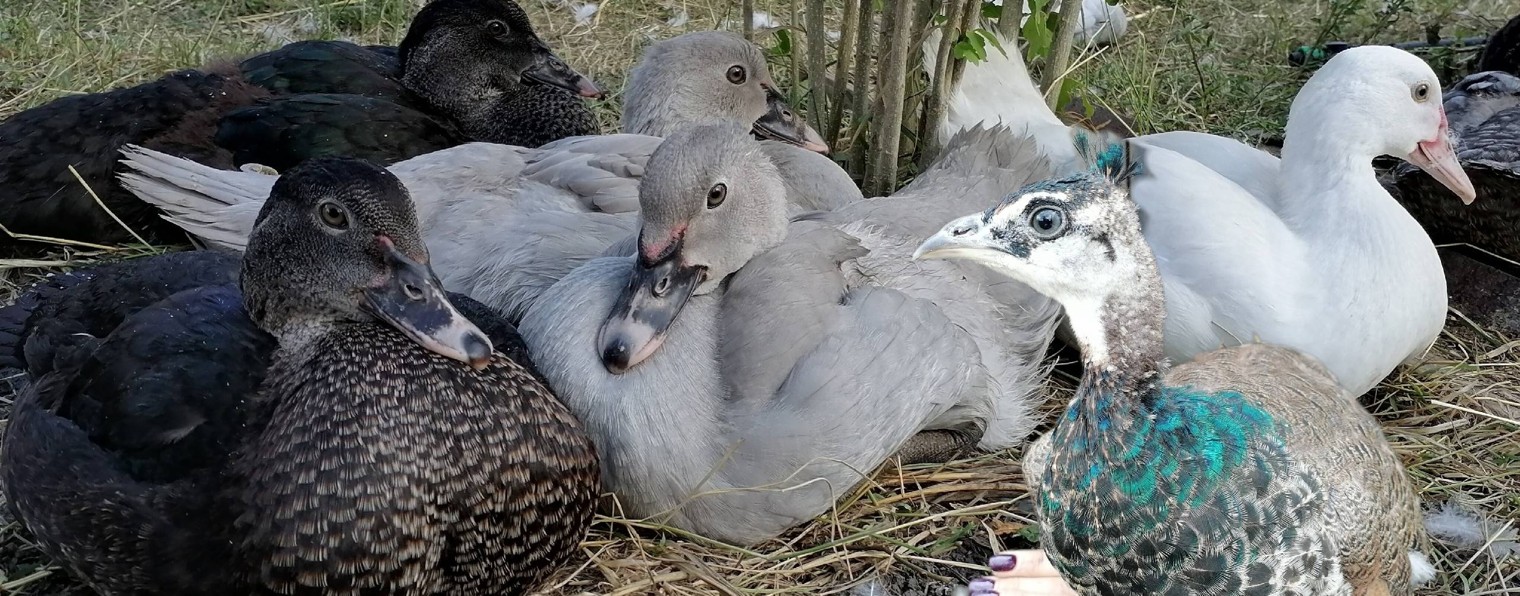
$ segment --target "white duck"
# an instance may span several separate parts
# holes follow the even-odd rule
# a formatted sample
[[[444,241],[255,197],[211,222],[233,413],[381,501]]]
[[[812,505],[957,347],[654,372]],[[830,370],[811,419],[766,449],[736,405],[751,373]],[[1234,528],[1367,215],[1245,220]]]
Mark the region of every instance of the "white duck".
[[[1140,207],[1145,236],[1156,255],[1165,282],[1167,356],[1185,362],[1199,353],[1256,339],[1301,350],[1323,361],[1354,396],[1369,390],[1406,359],[1422,355],[1443,327],[1446,309],[1445,279],[1432,242],[1415,220],[1378,184],[1371,162],[1379,155],[1404,157],[1436,178],[1464,200],[1471,201],[1474,189],[1451,152],[1436,74],[1414,55],[1386,46],[1363,46],[1336,55],[1307,82],[1292,105],[1281,160],[1231,139],[1197,133],[1177,132],[1137,137],[1142,166],[1152,174],[1135,183],[1132,196]],[[1035,122],[1028,130],[1040,147],[1058,147],[1069,133],[1042,102],[1017,52],[991,54],[987,62],[968,65],[964,79],[940,133],[982,120]],[[1046,149],[1057,163],[1066,150]]]

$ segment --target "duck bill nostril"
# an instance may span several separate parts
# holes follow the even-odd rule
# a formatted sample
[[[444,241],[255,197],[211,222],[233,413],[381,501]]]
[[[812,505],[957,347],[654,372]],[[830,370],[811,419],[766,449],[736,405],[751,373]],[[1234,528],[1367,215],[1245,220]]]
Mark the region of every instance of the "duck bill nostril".
[[[477,369],[484,368],[491,360],[494,348],[486,335],[452,305],[438,280],[429,267],[406,256],[387,240],[382,242],[389,274],[363,292],[366,307],[371,313],[425,348],[443,356],[466,363]]]
[[[667,331],[699,284],[705,279],[705,268],[680,264],[679,251],[658,262],[650,264],[632,264],[633,271],[627,287],[614,305],[598,333],[597,348],[605,368],[612,374],[623,374],[653,355],[663,343]]]
[[[586,98],[600,98],[603,94],[589,78],[574,70],[553,54],[546,51],[534,63],[522,72],[522,78],[532,82],[561,88]]]

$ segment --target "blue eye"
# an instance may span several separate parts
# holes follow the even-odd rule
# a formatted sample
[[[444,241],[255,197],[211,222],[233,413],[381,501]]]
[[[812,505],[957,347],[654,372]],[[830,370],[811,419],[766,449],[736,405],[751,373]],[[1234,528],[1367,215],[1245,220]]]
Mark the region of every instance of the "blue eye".
[[[1064,234],[1067,228],[1067,220],[1065,212],[1057,207],[1049,206],[1042,206],[1033,211],[1029,217],[1029,226],[1034,236],[1041,240],[1051,240]]]

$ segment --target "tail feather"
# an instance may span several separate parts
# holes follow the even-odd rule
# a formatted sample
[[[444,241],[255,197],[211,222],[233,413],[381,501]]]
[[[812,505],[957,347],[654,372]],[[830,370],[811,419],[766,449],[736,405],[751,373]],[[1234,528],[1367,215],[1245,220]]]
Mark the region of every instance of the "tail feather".
[[[119,176],[124,186],[136,196],[163,211],[165,219],[213,247],[241,251],[263,204],[277,177],[260,173],[222,170],[138,146],[129,146],[123,150],[125,164],[130,169]]]

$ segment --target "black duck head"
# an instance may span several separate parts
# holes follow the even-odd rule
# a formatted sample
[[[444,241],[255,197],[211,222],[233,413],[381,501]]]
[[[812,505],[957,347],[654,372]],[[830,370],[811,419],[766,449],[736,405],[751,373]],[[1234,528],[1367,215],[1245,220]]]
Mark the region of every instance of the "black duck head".
[[[282,174],[259,214],[243,260],[241,282],[248,311],[255,322],[285,343],[297,339],[304,328],[348,322],[384,322],[433,352],[482,368],[490,361],[493,347],[488,338],[450,303],[429,263],[429,254],[420,237],[412,200],[397,178],[378,166],[353,158],[315,158]]]
[[[601,92],[590,80],[567,65],[539,38],[522,8],[510,0],[435,0],[421,9],[412,22],[398,50],[402,66],[403,81],[407,88],[439,106],[449,106],[458,102],[489,101],[501,92],[515,92],[527,85],[540,84],[556,86],[585,97],[601,97]]]

